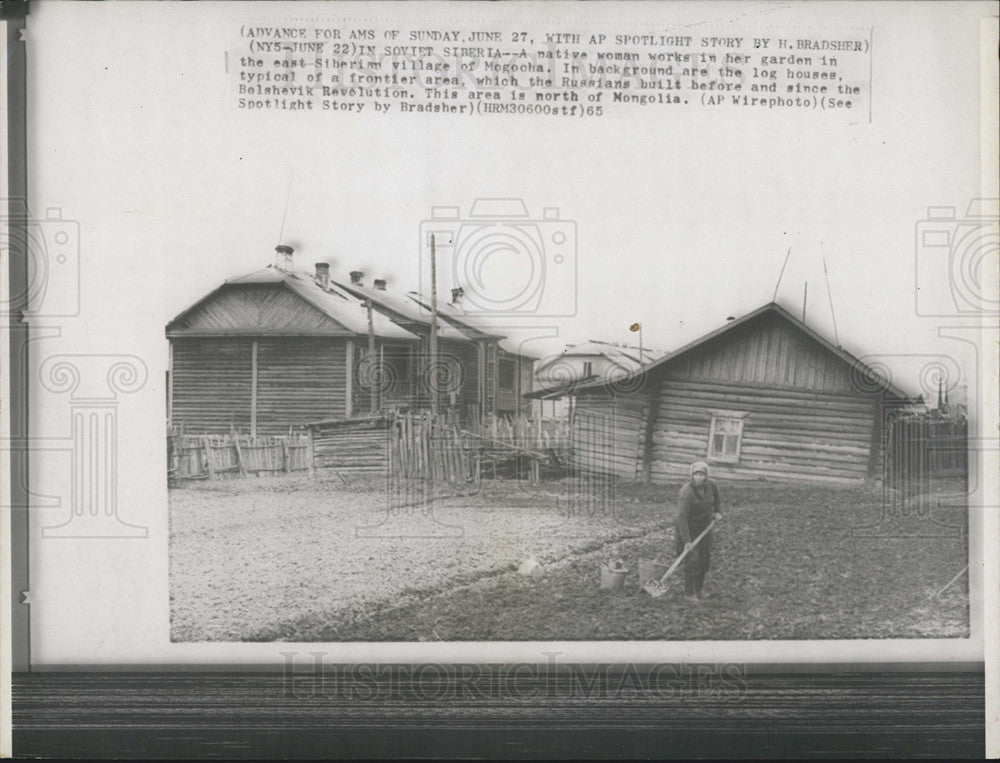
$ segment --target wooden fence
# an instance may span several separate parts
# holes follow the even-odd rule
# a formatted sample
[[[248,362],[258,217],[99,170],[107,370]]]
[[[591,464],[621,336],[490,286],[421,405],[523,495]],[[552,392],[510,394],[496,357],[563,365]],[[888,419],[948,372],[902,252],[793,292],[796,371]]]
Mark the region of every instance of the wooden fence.
[[[885,465],[885,484],[898,489],[909,495],[926,494],[933,479],[951,478],[966,479],[968,466],[968,445],[967,424],[966,420],[944,419],[935,419],[922,416],[900,416],[890,420],[886,434]]]
[[[284,473],[309,470],[312,462],[308,435],[272,436],[255,436],[238,434],[210,435],[170,434],[167,439],[168,475],[171,482],[187,480],[229,478],[253,475]]]
[[[484,476],[497,476],[497,466],[519,460],[525,463],[533,479],[538,479],[540,461],[565,461],[568,448],[568,422],[535,421],[524,417],[487,420],[474,428],[461,428],[452,417],[439,416],[435,419],[427,412],[421,412],[319,422],[310,425],[310,434],[315,470],[319,473],[334,473],[342,477],[360,474],[381,474],[393,479],[420,480],[445,483],[465,483],[478,480]]]

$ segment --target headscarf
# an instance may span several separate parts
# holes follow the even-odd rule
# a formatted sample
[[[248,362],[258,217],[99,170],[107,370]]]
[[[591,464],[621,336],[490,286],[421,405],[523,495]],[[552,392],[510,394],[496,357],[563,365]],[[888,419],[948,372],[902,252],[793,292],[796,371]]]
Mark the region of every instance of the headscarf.
[[[707,463],[703,461],[696,461],[691,465],[690,470],[690,475],[693,476],[697,472],[703,472],[707,477],[709,473],[709,469]]]

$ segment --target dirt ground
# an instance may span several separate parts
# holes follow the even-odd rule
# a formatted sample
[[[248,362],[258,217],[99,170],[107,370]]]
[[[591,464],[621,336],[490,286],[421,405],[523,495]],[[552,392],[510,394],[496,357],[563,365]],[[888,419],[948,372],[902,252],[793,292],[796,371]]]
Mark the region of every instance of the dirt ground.
[[[957,637],[969,635],[967,581],[963,575],[943,596],[934,595],[966,564],[966,517],[959,496],[908,507],[893,506],[876,490],[773,486],[724,486],[724,520],[717,533],[704,602],[692,605],[681,597],[681,574],[673,576],[668,595],[656,601],[640,590],[636,569],[639,558],[670,561],[676,486],[619,485],[600,500],[582,503],[567,496],[573,486],[566,479],[532,488],[508,480],[485,483],[479,494],[437,500],[429,517],[420,503],[391,511],[383,485],[343,485],[292,477],[204,483],[170,491],[171,631],[174,641],[517,640],[560,639],[755,639]],[[599,590],[600,562],[621,557],[631,569],[622,591]],[[522,577],[516,569],[528,557],[543,565],[541,577]]]

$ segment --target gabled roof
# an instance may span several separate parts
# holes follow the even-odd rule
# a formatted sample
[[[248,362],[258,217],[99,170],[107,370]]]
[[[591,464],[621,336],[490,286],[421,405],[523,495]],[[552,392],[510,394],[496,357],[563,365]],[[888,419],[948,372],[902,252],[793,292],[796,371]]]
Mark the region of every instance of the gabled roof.
[[[331,279],[332,284],[360,299],[370,299],[376,304],[396,314],[408,322],[430,327],[430,312],[422,309],[420,305],[406,295],[399,292],[384,290],[337,280]],[[466,333],[444,321],[439,321],[438,328],[438,337],[445,339],[468,340],[472,338]]]
[[[883,381],[881,376],[853,355],[832,343],[776,303],[771,302],[702,336],[698,339],[664,355],[641,370],[628,375],[628,379],[638,378],[663,367],[680,357],[708,342],[753,320],[766,313],[773,313],[778,315],[800,331],[840,358],[846,363],[870,373],[872,382],[894,397],[909,401],[917,400],[920,396],[910,395],[891,383]],[[576,386],[578,390],[598,388],[608,384],[607,379]],[[623,380],[618,380],[619,385]]]
[[[637,370],[643,365],[651,363],[659,356],[659,352],[645,347],[641,350],[637,347],[619,345],[599,340],[589,340],[582,343],[568,347],[564,351],[550,355],[540,360],[534,372],[537,374],[556,361],[562,359],[580,357],[603,357],[616,365],[629,372]]]
[[[269,266],[258,271],[227,281],[171,320],[166,327],[168,334],[189,314],[224,290],[233,287],[260,285],[270,285],[283,286],[349,331],[359,335],[368,335],[368,322],[367,309],[360,299],[332,285],[326,289],[321,288],[310,275],[303,273],[291,273]],[[373,311],[373,329],[376,336],[383,339],[418,340],[417,336],[394,323],[377,311]]]

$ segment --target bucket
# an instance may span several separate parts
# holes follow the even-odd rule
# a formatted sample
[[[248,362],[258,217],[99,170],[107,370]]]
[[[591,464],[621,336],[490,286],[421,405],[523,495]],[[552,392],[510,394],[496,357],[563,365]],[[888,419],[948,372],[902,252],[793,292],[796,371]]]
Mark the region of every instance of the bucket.
[[[665,564],[652,560],[640,560],[638,568],[639,580],[639,585],[644,586],[649,580],[659,580],[669,567]]]
[[[627,569],[611,569],[606,564],[602,564],[601,569],[601,577],[600,588],[608,590],[620,590],[624,584],[625,578],[630,571]]]

